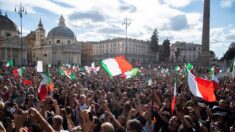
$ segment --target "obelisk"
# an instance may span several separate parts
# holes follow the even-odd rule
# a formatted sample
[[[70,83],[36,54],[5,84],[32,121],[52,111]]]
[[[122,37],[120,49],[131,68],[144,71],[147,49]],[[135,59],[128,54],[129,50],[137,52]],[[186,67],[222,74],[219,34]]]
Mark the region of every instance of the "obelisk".
[[[210,62],[209,61],[210,57],[209,48],[210,30],[210,0],[204,0],[204,5],[203,18],[203,22],[202,39],[202,49],[201,47],[202,52],[200,56],[200,62],[202,66],[209,66]]]

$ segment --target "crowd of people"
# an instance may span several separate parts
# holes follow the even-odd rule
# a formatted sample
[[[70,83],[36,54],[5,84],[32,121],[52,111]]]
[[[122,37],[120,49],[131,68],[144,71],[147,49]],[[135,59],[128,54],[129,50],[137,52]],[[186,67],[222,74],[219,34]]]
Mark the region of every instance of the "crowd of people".
[[[219,78],[220,84],[220,89],[215,90],[217,102],[207,102],[197,97],[193,96],[189,90],[185,73],[177,75],[173,69],[173,67],[169,67],[169,74],[162,75],[159,68],[145,68],[141,69],[142,75],[138,75],[130,79],[124,79],[118,76],[110,78],[101,68],[97,74],[91,73],[90,74],[80,71],[76,72],[77,80],[72,80],[59,74],[58,67],[53,67],[49,68],[51,81],[54,83],[54,90],[50,89],[45,100],[41,100],[38,95],[38,88],[42,77],[42,73],[37,73],[35,69],[30,67],[26,67],[26,71],[21,78],[16,79],[12,74],[13,67],[9,67],[0,69],[0,131],[15,132],[40,132],[44,131],[49,132],[63,132],[67,131],[72,132],[163,132],[235,132],[235,90],[233,84],[233,80],[229,77],[223,77]],[[176,81],[177,93],[176,104],[173,112],[171,108],[171,103],[173,96],[174,81]],[[203,75],[209,77],[208,70],[199,68],[193,69],[193,73],[198,76]],[[22,83],[22,78],[28,78],[31,82],[30,86]],[[151,85],[148,81],[150,77],[152,81]]]

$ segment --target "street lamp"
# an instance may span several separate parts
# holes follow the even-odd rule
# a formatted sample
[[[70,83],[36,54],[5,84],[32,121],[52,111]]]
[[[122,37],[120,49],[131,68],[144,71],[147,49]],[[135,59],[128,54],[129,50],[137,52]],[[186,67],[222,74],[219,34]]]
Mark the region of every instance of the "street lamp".
[[[19,14],[20,18],[21,25],[21,29],[20,36],[21,34],[20,38],[21,36],[21,42],[20,40],[21,46],[21,65],[23,65],[23,51],[22,36],[22,20],[23,14],[27,14],[26,8],[20,3],[20,5],[16,5],[15,8],[15,12],[17,12]]]
[[[122,25],[125,25],[126,33],[126,56],[127,54],[127,29],[130,24],[131,24],[131,20],[126,17],[123,22]]]

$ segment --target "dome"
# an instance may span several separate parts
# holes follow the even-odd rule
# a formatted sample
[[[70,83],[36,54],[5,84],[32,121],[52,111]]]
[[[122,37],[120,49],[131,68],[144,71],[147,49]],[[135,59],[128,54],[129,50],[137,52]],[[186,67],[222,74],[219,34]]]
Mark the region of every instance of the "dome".
[[[66,28],[65,21],[65,20],[63,16],[61,15],[60,19],[59,20],[59,25],[51,30],[50,30],[48,34],[47,39],[55,39],[55,38],[59,39],[63,38],[61,39],[76,39],[76,37],[72,31],[67,27]]]
[[[17,32],[18,31],[16,26],[15,23],[6,16],[0,15],[0,29],[13,31]]]
[[[62,39],[60,38],[69,39],[76,39],[75,35],[74,34],[68,27],[64,26],[58,26],[49,31],[48,36],[47,34],[47,39],[53,39],[57,38]]]

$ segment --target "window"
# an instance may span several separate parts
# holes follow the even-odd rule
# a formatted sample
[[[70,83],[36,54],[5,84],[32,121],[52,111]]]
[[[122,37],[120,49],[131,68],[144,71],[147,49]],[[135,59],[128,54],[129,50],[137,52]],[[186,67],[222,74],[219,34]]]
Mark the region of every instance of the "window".
[[[55,41],[58,43],[60,43],[60,40]]]
[[[68,40],[68,44],[72,43],[70,42],[72,41]]]
[[[11,33],[6,32],[6,37],[10,37],[11,35]]]

